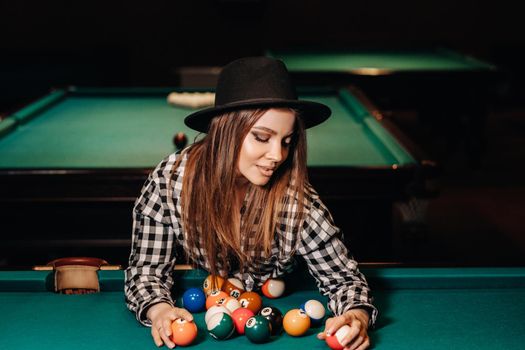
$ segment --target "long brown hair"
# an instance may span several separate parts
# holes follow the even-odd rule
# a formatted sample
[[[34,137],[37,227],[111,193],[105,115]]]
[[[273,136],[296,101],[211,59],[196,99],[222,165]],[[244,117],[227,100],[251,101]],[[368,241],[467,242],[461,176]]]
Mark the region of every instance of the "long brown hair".
[[[256,260],[269,256],[279,217],[287,207],[294,205],[296,216],[293,221],[302,226],[303,218],[303,190],[307,181],[306,158],[306,140],[304,126],[296,111],[296,120],[294,124],[294,132],[287,159],[281,164],[265,186],[249,185],[246,195],[247,203],[244,209],[242,223],[240,223],[240,209],[232,197],[236,192],[235,181],[238,174],[238,160],[243,141],[250,130],[260,117],[265,113],[267,109],[254,109],[229,112],[214,118],[211,123],[208,134],[187,149],[188,155],[181,194],[182,210],[182,223],[188,247],[187,255],[188,261],[194,262],[198,251],[204,248],[211,275],[219,275],[221,270],[230,270],[230,258],[236,258],[241,271]]]

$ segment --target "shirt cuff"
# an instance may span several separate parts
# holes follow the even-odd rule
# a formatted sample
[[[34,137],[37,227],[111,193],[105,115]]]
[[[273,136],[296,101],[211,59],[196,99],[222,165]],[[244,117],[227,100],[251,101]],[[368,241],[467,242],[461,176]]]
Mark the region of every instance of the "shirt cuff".
[[[173,307],[175,307],[174,301],[166,297],[161,297],[153,299],[152,299],[146,302],[142,303],[141,307],[137,310],[136,315],[137,320],[143,325],[149,327],[151,327],[151,323],[149,319],[147,317],[147,312],[149,308],[156,304],[161,303],[166,303],[172,306]]]
[[[371,304],[352,304],[354,305],[349,305],[343,309],[342,315],[343,314],[350,310],[355,309],[362,309],[369,313],[369,320],[368,327],[372,329],[374,328],[377,319],[378,313],[378,311],[376,307]]]

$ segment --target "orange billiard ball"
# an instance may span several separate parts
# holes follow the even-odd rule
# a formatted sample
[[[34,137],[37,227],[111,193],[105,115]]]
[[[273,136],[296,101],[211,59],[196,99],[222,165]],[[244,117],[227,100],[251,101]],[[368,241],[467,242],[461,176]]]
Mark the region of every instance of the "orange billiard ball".
[[[239,302],[240,302],[242,307],[249,309],[255,314],[257,314],[261,308],[262,306],[262,300],[260,296],[255,292],[254,292],[248,291],[250,292],[245,292],[241,294],[239,298]]]
[[[224,283],[221,290],[225,292],[230,296],[238,299],[241,294],[245,291],[242,283],[239,279],[235,278],[228,278]]]
[[[209,296],[213,290],[221,290],[224,283],[224,279],[222,278],[223,277],[210,275],[204,280],[203,285],[203,289],[207,297],[208,296]]]
[[[283,295],[285,288],[285,282],[279,279],[268,279],[263,285],[261,289],[262,289],[262,293],[268,298],[278,298]]]
[[[228,299],[228,295],[225,292],[221,291],[212,291],[210,295],[207,297],[206,302],[206,308],[207,310],[213,306],[222,304],[227,297]]]
[[[198,331],[195,322],[189,322],[183,319],[179,318],[172,322],[171,327],[172,334],[170,339],[177,345],[182,346],[186,346],[190,344],[194,341],[197,336]]]
[[[288,311],[285,316],[283,320],[283,326],[286,333],[292,336],[299,336],[303,335],[307,332],[310,327],[310,323],[311,323],[310,319],[306,313],[302,310],[298,309],[293,309]]]

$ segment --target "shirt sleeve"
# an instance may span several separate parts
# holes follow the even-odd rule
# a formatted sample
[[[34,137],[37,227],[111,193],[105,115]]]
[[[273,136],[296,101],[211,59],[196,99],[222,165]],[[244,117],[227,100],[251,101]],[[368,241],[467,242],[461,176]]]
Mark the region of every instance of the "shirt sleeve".
[[[364,276],[359,270],[356,262],[350,255],[346,247],[340,238],[341,234],[339,229],[334,225],[333,220],[328,210],[317,196],[313,202],[304,223],[300,241],[296,252],[305,259],[310,273],[315,279],[320,292],[329,297],[328,307],[337,317],[354,308],[364,308],[370,313],[370,326],[374,325],[378,312],[376,307],[372,304],[373,300],[370,289]]]
[[[132,244],[128,267],[125,272],[125,293],[127,308],[134,312],[138,321],[145,326],[152,326],[145,313],[149,307],[160,302],[164,302],[175,305],[171,295],[171,290],[173,286],[173,278],[172,273],[175,262],[174,249],[174,234],[169,213],[164,204],[166,196],[165,187],[151,175],[146,182],[139,197],[135,203],[133,214],[133,223]]]

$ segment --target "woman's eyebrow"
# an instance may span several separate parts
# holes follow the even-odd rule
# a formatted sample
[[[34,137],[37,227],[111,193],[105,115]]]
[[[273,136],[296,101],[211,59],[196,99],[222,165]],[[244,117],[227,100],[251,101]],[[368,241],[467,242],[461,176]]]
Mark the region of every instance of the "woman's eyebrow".
[[[262,126],[255,126],[252,128],[256,129],[260,129],[259,130],[265,131],[273,135],[275,135],[278,133],[272,129]],[[293,131],[286,135],[285,138],[288,137],[292,136],[294,132]]]

